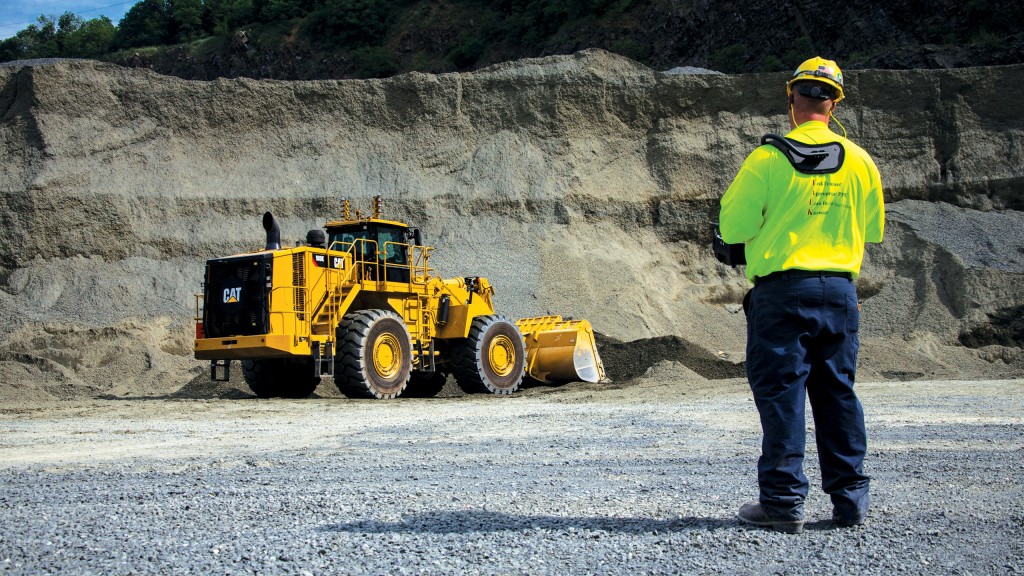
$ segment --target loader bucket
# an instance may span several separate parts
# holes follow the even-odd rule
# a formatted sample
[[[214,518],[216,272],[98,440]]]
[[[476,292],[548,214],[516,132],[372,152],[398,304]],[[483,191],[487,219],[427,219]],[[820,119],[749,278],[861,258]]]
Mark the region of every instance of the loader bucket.
[[[599,382],[605,378],[604,368],[599,356],[593,331],[589,322],[585,320],[564,320],[560,315],[519,319],[515,322],[524,336],[527,356],[526,371],[530,377],[543,382],[574,381]]]

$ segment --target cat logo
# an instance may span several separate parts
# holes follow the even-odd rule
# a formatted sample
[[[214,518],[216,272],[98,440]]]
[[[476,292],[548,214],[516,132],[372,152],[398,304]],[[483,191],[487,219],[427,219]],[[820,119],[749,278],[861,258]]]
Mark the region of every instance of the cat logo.
[[[225,288],[223,292],[223,303],[228,304],[233,304],[238,303],[241,297],[241,287],[235,287],[233,288]]]
[[[312,257],[314,266],[321,268],[326,267],[336,269],[344,269],[345,267],[344,257],[332,256],[329,260],[325,254],[313,254]]]

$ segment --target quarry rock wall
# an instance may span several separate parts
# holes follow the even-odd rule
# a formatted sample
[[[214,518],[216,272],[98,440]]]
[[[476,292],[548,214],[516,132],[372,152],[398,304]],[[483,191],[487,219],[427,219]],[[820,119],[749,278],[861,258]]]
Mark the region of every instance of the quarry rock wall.
[[[591,319],[599,332],[621,340],[677,335],[715,352],[742,356],[745,323],[736,306],[747,287],[739,272],[716,263],[707,248],[708,223],[739,164],[766,132],[786,133],[784,75],[675,75],[660,73],[613,54],[592,50],[572,55],[505,63],[472,73],[434,75],[414,73],[381,80],[310,81],[186,80],[86,60],[0,67],[0,224],[0,313],[10,327],[1,361],[16,374],[72,374],[55,325],[94,330],[112,327],[127,340],[150,342],[147,354],[187,372],[199,364],[189,360],[188,333],[205,259],[263,247],[262,213],[269,209],[281,223],[285,245],[340,214],[342,197],[366,211],[374,194],[384,195],[387,216],[417,225],[436,250],[432,263],[443,276],[486,275],[496,287],[499,309],[510,316],[558,313]],[[1024,116],[1007,87],[1024,83],[1024,66],[946,70],[850,71],[838,116],[851,137],[876,158],[891,208],[886,243],[870,247],[861,284],[866,336],[950,346],[1000,311],[1024,305],[1022,219],[1024,204]]]

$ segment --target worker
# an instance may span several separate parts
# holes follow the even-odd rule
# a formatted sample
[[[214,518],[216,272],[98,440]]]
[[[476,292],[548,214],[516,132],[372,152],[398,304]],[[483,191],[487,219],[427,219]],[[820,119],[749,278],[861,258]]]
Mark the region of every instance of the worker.
[[[863,524],[869,509],[869,478],[863,471],[867,442],[863,411],[854,389],[859,340],[859,305],[854,281],[860,274],[865,242],[881,243],[884,229],[884,206],[879,171],[870,156],[859,146],[829,129],[835,108],[845,95],[843,74],[835,62],[818,57],[802,62],[786,85],[787,109],[791,131],[784,138],[769,136],[745,160],[720,202],[720,231],[725,243],[745,243],[746,275],[753,286],[744,299],[747,328],[746,371],[764,434],[757,471],[760,498],[739,508],[739,521],[793,534],[803,532],[808,481],[803,470],[805,447],[805,398],[809,398],[814,421],[823,491],[831,496],[833,523],[845,527]]]

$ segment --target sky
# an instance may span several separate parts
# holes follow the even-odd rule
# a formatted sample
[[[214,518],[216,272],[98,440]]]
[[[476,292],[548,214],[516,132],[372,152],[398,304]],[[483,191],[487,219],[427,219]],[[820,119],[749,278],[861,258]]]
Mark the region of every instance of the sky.
[[[140,0],[0,0],[0,40],[8,38],[32,24],[36,23],[36,19],[42,14],[58,16],[66,12],[71,12],[87,20],[107,15],[116,25],[126,12]]]

